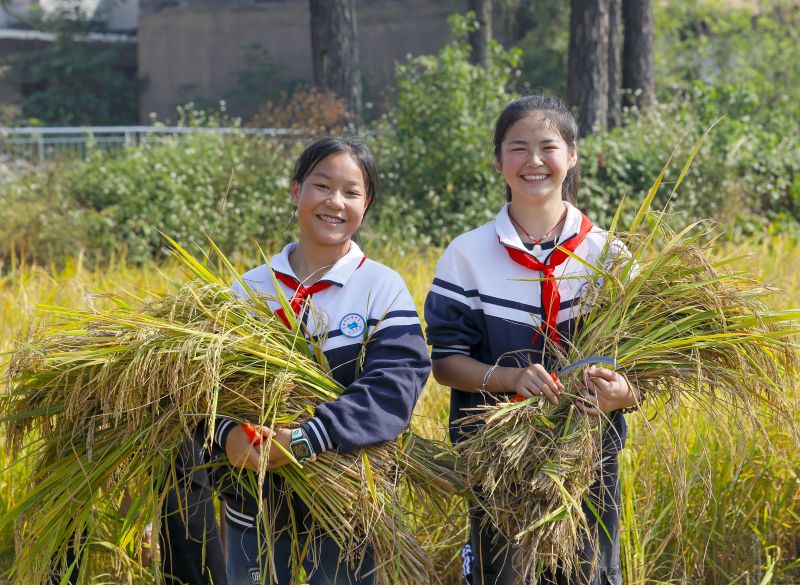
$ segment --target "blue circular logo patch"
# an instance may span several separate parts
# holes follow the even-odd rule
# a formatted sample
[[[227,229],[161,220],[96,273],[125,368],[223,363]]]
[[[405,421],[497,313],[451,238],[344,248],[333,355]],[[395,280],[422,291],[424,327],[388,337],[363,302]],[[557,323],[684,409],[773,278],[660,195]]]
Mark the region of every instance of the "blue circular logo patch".
[[[355,313],[351,313],[342,318],[340,325],[340,332],[347,337],[354,338],[363,334],[365,330],[365,321],[363,317]]]

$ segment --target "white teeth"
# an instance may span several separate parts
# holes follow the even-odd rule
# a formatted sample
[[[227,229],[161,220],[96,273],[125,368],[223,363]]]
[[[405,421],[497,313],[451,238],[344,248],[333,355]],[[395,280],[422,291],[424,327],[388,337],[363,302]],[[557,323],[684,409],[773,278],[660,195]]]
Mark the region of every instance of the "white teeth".
[[[538,174],[534,175],[526,175],[522,176],[523,179],[527,181],[534,181],[545,180],[548,176],[549,175],[541,174]]]
[[[327,223],[332,224],[339,224],[344,223],[345,219],[324,215],[317,215],[318,218]]]

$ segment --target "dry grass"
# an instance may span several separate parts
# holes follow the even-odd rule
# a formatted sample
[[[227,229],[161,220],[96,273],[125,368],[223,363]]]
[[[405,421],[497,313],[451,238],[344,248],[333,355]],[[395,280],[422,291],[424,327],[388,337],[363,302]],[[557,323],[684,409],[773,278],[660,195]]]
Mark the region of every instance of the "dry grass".
[[[647,422],[642,415],[629,416],[630,430],[627,448],[621,452],[623,488],[623,562],[626,584],[635,585],[650,583],[725,583],[798,582],[800,573],[791,567],[795,556],[795,542],[800,531],[800,486],[796,473],[796,443],[784,426],[768,426],[766,436],[746,429],[736,417],[710,419],[693,409],[680,409]],[[3,309],[0,325],[0,346],[7,350],[12,339],[36,316],[35,304],[75,307],[108,306],[110,300],[85,296],[100,290],[123,289],[145,298],[149,291],[163,292],[179,271],[174,264],[133,268],[120,261],[100,271],[88,270],[76,259],[60,270],[52,268],[5,268],[0,283],[0,305]],[[797,308],[800,297],[800,271],[796,270],[800,242],[776,237],[743,245],[724,245],[712,251],[716,258],[745,252],[748,272],[784,292],[767,300],[771,309]],[[438,251],[402,257],[390,251],[370,250],[370,255],[398,269],[408,283],[420,310],[433,275]],[[449,391],[430,380],[415,412],[414,425],[426,436],[444,440],[449,400]],[[466,540],[466,533],[446,528],[440,517],[427,517],[426,544],[435,545],[437,558],[450,563],[442,576],[446,583],[456,585],[459,567],[458,550]],[[22,497],[19,471],[0,473],[0,512]],[[13,556],[12,531],[0,534],[0,567],[7,569]],[[5,467],[16,455],[3,446],[0,451]],[[796,406],[797,387],[790,394]]]
[[[16,583],[44,582],[56,566],[65,573],[70,568],[62,563],[70,542],[83,538],[89,544],[78,549],[91,567],[91,552],[104,544],[119,572],[131,566],[136,575],[140,532],[151,510],[157,510],[176,480],[171,456],[192,433],[198,421],[222,416],[274,426],[304,421],[319,403],[335,399],[344,390],[329,375],[319,346],[306,342],[285,297],[278,297],[293,327],[287,329],[267,306],[265,298],[252,294],[248,302],[230,294],[227,284],[235,275],[227,267],[217,275],[178,248],[182,262],[195,278],[176,282],[176,291],[142,305],[139,299],[116,294],[104,297],[114,305],[106,310],[50,307],[44,311],[55,322],[32,332],[14,348],[8,368],[9,395],[0,405],[9,451],[25,454],[20,463],[24,477],[16,505],[0,519],[0,526],[19,526],[18,547],[13,575]],[[350,564],[359,564],[368,549],[375,555],[379,583],[438,582],[439,570],[415,537],[415,514],[439,510],[454,490],[444,459],[435,457],[443,448],[408,431],[399,440],[346,454],[322,453],[313,465],[290,464],[273,472],[285,481],[285,497],[298,496],[309,510],[315,526],[336,542]],[[123,527],[109,530],[103,518],[111,515],[127,488],[133,499]],[[268,477],[263,458],[260,472],[234,478],[258,495]],[[263,517],[268,550],[275,533],[271,507],[264,506]],[[291,515],[293,532],[302,532],[302,518]],[[301,566],[304,554],[298,550],[294,565]],[[123,554],[127,543],[132,543],[134,555]],[[207,425],[207,440],[210,444],[214,425]]]

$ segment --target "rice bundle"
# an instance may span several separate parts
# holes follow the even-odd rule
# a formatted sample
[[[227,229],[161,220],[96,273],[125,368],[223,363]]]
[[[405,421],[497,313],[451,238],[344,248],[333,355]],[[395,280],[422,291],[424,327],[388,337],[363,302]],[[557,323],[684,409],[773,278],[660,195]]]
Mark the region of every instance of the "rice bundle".
[[[566,347],[548,346],[547,351],[562,366],[588,356],[611,356],[632,385],[637,385],[654,409],[668,401],[681,401],[714,412],[734,410],[753,422],[760,412],[782,417],[788,413],[783,391],[798,376],[800,357],[793,337],[800,333],[800,310],[769,312],[762,301],[772,290],[729,268],[738,259],[714,260],[701,244],[710,235],[697,223],[676,234],[666,225],[664,216],[648,210],[661,180],[660,176],[627,232],[611,234],[626,243],[631,256],[610,245],[605,264],[596,268],[582,300],[580,324],[576,335]],[[560,378],[567,392],[557,406],[536,397],[517,403],[500,403],[482,408],[467,420],[482,426],[458,447],[479,504],[507,539],[518,547],[518,570],[531,580],[546,570],[591,571],[579,553],[584,541],[595,539],[603,529],[596,498],[586,496],[599,475],[601,452],[608,421],[582,414],[574,405],[584,381],[580,369]],[[592,533],[582,503],[587,506],[600,525]],[[641,233],[646,221],[650,233]]]
[[[20,344],[9,366],[9,393],[0,407],[10,446],[24,454],[30,467],[29,492],[0,521],[0,526],[16,521],[19,533],[14,578],[19,583],[46,582],[50,572],[75,570],[70,554],[77,547],[79,557],[97,546],[130,564],[122,549],[139,539],[144,524],[153,517],[157,535],[160,506],[169,489],[176,485],[174,462],[177,451],[202,420],[207,422],[206,435],[210,445],[215,415],[272,426],[298,424],[312,415],[316,404],[334,399],[344,391],[327,372],[319,342],[310,344],[301,333],[302,324],[294,322],[291,331],[271,313],[263,296],[244,301],[230,294],[227,282],[172,241],[176,255],[195,276],[175,293],[146,305],[114,296],[116,307],[102,312],[48,308],[61,323],[37,331],[28,342]],[[430,558],[414,538],[413,517],[405,505],[409,493],[422,494],[426,501],[442,500],[453,494],[457,477],[439,445],[408,432],[392,443],[369,447],[353,454],[322,453],[314,464],[291,463],[274,471],[244,472],[237,478],[257,494],[271,473],[282,477],[289,493],[297,495],[310,510],[314,525],[337,542],[349,563],[358,564],[368,549],[373,549],[380,583],[438,583]],[[126,490],[134,497],[121,532],[113,543],[101,534],[97,519],[115,511]],[[280,299],[288,318],[294,317],[286,298]],[[294,533],[302,530],[301,519],[292,518]],[[262,521],[270,529],[269,510],[263,510]],[[304,551],[296,551],[294,562],[299,567]],[[234,268],[222,257],[225,267],[235,276]],[[265,583],[272,570],[262,568]]]

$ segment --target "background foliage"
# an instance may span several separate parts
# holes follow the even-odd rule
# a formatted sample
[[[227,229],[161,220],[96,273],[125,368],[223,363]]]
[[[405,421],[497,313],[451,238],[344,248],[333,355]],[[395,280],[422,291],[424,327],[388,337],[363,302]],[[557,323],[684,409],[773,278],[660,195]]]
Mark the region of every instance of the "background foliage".
[[[96,28],[89,20],[57,11],[50,16],[42,17],[33,23],[38,30],[54,34],[56,39],[36,50],[10,54],[0,62],[0,76],[7,83],[20,88],[22,95],[20,114],[24,122],[30,124],[70,125],[108,125],[137,123],[138,117],[138,94],[145,83],[136,77],[135,44],[115,42],[86,42],[84,37]]]
[[[683,0],[662,6],[658,12],[660,100],[656,106],[644,112],[626,111],[622,127],[587,137],[579,146],[582,181],[580,204],[598,225],[607,225],[620,197],[640,198],[675,147],[680,161],[706,128],[717,123],[672,204],[686,222],[711,216],[728,226],[729,237],[776,231],[796,231],[800,215],[800,65],[790,49],[799,14],[776,5],[754,16],[748,9],[722,11],[716,2],[690,4]],[[87,160],[51,165],[7,185],[0,192],[0,256],[20,255],[44,262],[84,248],[93,259],[122,251],[139,263],[159,254],[159,228],[187,241],[211,232],[229,252],[256,240],[271,248],[292,236],[288,194],[290,166],[300,146],[236,133],[229,135],[191,134],[113,153],[94,150]],[[375,124],[370,137],[382,169],[381,196],[362,234],[366,240],[389,242],[399,251],[447,243],[451,238],[490,219],[505,199],[502,180],[493,167],[491,132],[496,115],[526,82],[520,52],[493,43],[488,67],[471,66],[466,39],[469,23],[462,17],[454,17],[452,38],[437,55],[418,56],[396,66],[397,86],[392,107]],[[305,119],[327,129],[347,131],[348,117],[336,99],[304,90],[293,96],[287,94],[259,114],[261,120],[296,126]],[[179,124],[194,127],[240,124],[222,110],[208,115],[190,106],[181,111]],[[549,34],[559,37],[557,22]]]
[[[228,249],[238,249],[250,245],[254,238],[269,243],[288,238],[292,215],[287,197],[292,153],[275,141],[238,133],[231,134],[189,133],[118,153],[109,153],[95,149],[85,161],[50,166],[9,186],[3,196],[5,205],[0,210],[0,227],[6,253],[34,260],[62,259],[80,249],[86,249],[92,257],[104,258],[116,252],[124,252],[131,261],[142,262],[159,255],[162,244],[159,230],[172,234],[183,241],[200,241],[208,233]],[[188,107],[181,110],[181,125],[200,128],[219,125],[220,119]]]

